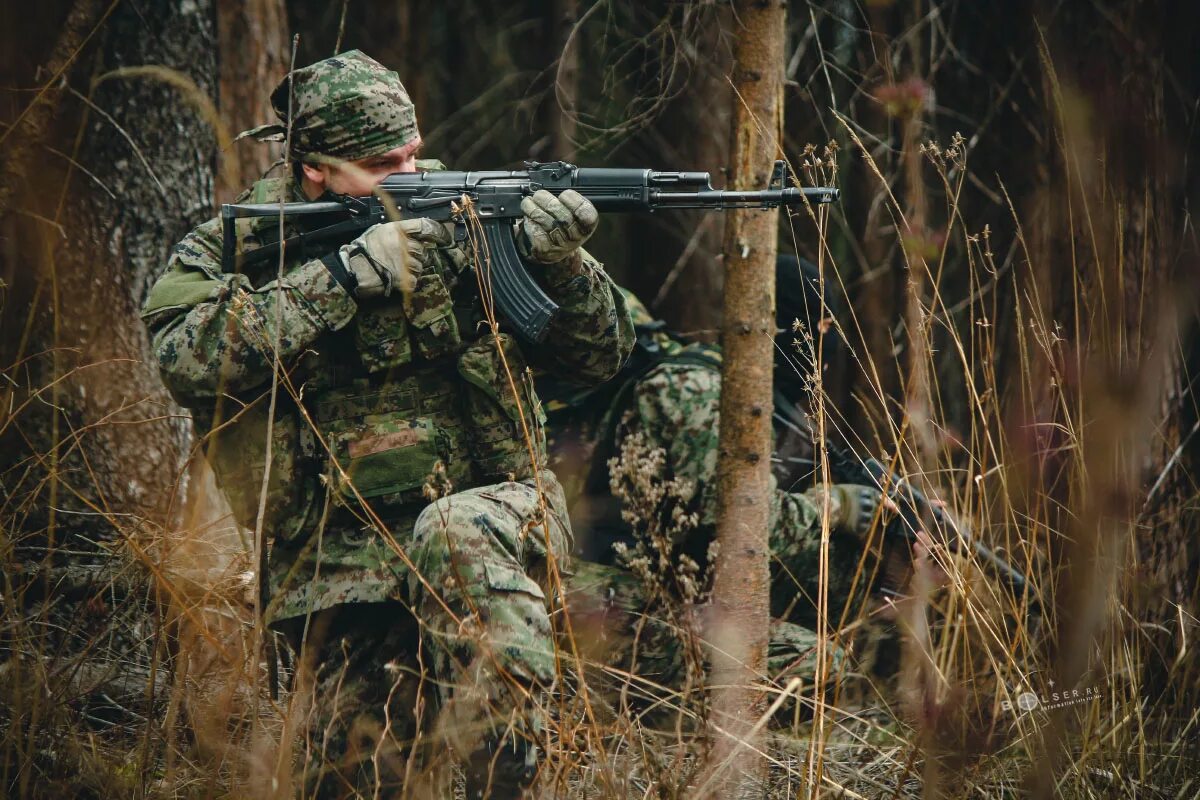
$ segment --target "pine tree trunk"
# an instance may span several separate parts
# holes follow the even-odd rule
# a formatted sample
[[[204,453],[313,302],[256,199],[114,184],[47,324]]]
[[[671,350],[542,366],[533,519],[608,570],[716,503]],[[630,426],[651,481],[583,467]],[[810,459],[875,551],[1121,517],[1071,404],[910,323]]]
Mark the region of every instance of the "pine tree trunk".
[[[717,686],[712,723],[721,731],[715,735],[709,779],[711,796],[734,797],[752,794],[765,766],[754,754],[753,726],[765,709],[765,695],[756,688],[765,669],[769,611],[768,542],[774,313],[774,275],[777,246],[777,211],[745,210],[729,214],[723,246],[726,270],[721,337],[724,355],[718,464],[718,536],[720,548],[717,560],[709,638],[713,645],[713,685]],[[778,150],[784,57],[785,13],[781,4],[742,0],[735,4],[736,45],[732,81],[735,93],[731,132],[731,189],[748,189],[765,187]]]

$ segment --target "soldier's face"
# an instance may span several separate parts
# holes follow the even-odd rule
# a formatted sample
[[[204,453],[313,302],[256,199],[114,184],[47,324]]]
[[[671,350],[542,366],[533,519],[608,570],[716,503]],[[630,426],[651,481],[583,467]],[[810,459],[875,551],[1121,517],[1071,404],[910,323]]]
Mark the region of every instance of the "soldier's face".
[[[372,189],[391,173],[416,173],[416,161],[422,142],[419,137],[411,143],[378,155],[337,165],[323,164],[303,164],[305,192],[311,197],[317,197],[326,190],[339,194],[362,196],[370,194]]]

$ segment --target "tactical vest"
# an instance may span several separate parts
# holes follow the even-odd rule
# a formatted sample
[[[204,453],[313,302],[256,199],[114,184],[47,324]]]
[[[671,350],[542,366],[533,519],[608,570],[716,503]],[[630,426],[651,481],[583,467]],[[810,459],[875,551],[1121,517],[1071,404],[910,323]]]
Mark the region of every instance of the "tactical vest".
[[[428,270],[416,276],[408,296],[361,301],[355,319],[342,330],[319,337],[289,375],[301,398],[298,403],[281,385],[272,432],[272,465],[264,529],[281,541],[314,527],[326,490],[335,501],[327,525],[361,525],[360,497],[384,520],[412,517],[428,502],[425,486],[435,483],[443,493],[501,481],[531,478],[531,448],[539,464],[545,465],[544,415],[516,341],[502,333],[497,341],[479,325],[482,316],[475,279],[468,261],[448,247]],[[214,431],[208,456],[239,523],[253,528],[258,509],[267,433],[267,398],[260,388],[245,406],[212,421]],[[278,221],[251,219],[238,222],[239,247],[246,251],[278,238]],[[277,202],[282,192],[294,191],[294,183],[283,179],[261,179],[239,202]],[[275,265],[249,277],[256,287],[274,279]]]

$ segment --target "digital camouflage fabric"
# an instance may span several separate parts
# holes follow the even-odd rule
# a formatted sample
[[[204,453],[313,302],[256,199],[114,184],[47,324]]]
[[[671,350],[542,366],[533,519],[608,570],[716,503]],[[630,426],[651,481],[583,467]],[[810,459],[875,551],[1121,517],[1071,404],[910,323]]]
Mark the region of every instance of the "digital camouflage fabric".
[[[398,75],[356,49],[351,50],[295,71],[283,80],[271,95],[272,107],[280,122],[260,126],[240,134],[262,141],[286,141],[288,114],[291,109],[291,157],[297,160],[313,162],[329,159],[351,161],[381,154],[414,141],[419,136],[414,106]]]
[[[255,275],[221,274],[219,225],[215,219],[194,230],[174,249],[166,271],[153,288],[143,309],[165,383],[182,404],[192,409],[210,462],[240,524],[255,528],[262,475],[275,314],[280,311],[280,362],[292,366],[271,428],[273,460],[264,528],[273,535],[270,619],[282,619],[345,602],[377,602],[389,598],[404,567],[382,535],[368,524],[359,497],[404,540],[425,504],[423,486],[440,459],[451,486],[460,490],[510,476],[530,480],[529,449],[517,430],[522,409],[531,425],[535,453],[544,453],[540,403],[524,372],[526,356],[507,334],[500,338],[520,396],[513,396],[495,341],[478,333],[479,308],[475,279],[463,254],[446,253],[429,272],[416,276],[412,293],[357,304],[315,259],[288,264],[282,283],[274,280],[274,263]],[[597,382],[614,373],[633,343],[626,307],[599,264],[584,252],[577,264],[540,267],[543,286],[562,307],[546,343],[535,352],[538,367],[577,382]],[[266,179],[244,197],[249,203],[301,198],[298,187],[288,179]],[[274,235],[273,222],[239,220],[239,246],[250,250]],[[330,464],[323,447],[333,453],[341,470]],[[303,411],[292,396],[303,389]]]
[[[310,666],[304,673],[312,683],[312,718],[319,723],[307,727],[306,751],[339,754],[333,759],[312,759],[304,777],[305,797],[337,796],[351,786],[363,796],[390,796],[450,797],[445,749],[425,730],[438,708],[440,688],[423,669],[416,618],[402,603],[345,605],[313,615],[301,658]],[[634,575],[624,569],[576,561],[564,587],[575,644],[585,665],[590,704],[599,716],[630,710],[644,724],[673,730],[678,721],[681,690],[696,689],[686,655],[690,633],[668,620]],[[777,716],[783,721],[810,716],[802,698],[816,680],[816,634],[800,626],[772,619],[766,679],[773,701],[797,677],[802,688],[783,700]],[[476,734],[489,717],[477,703],[454,709],[459,730]],[[829,671],[836,675],[845,659],[841,647],[828,643]],[[512,759],[505,766],[519,770],[531,767],[530,760]],[[510,687],[492,684],[493,697],[503,697]],[[447,635],[472,649],[457,629]],[[503,499],[524,505],[523,499],[509,494]],[[299,627],[287,629],[291,638],[299,640]],[[483,671],[495,669],[486,660],[479,665]]]
[[[637,382],[616,433],[618,443],[637,435],[648,449],[662,448],[672,478],[682,479],[687,489],[682,501],[698,515],[698,523],[693,529],[679,529],[678,547],[703,563],[716,531],[716,464],[719,432],[720,368],[697,359],[672,362],[670,358]],[[778,489],[773,476],[770,501],[771,615],[813,627],[816,621],[822,529],[820,488],[798,493]],[[830,538],[828,589],[830,615],[836,620],[854,593],[855,576],[863,550],[861,540],[834,530]],[[627,489],[636,494],[644,484],[633,481]],[[841,516],[835,502],[830,512],[833,520]],[[694,346],[681,351],[682,356],[698,348]],[[866,579],[860,578],[858,584],[860,592]]]
[[[314,682],[312,735],[322,739],[308,744],[339,755],[334,760],[312,759],[305,773],[306,790],[317,796],[340,796],[339,787],[350,786],[370,797],[378,782],[384,792],[400,790],[410,755],[421,765],[412,775],[436,772],[439,747],[406,752],[408,743],[421,733],[422,721],[413,718],[419,694],[430,709],[423,734],[428,739],[436,716],[436,742],[450,742],[455,752],[468,756],[482,740],[507,748],[521,758],[497,760],[491,770],[493,781],[515,786],[529,781],[536,767],[534,743],[542,736],[540,715],[530,713],[524,729],[506,734],[514,710],[527,703],[529,686],[552,687],[556,673],[553,633],[545,609],[553,591],[547,567],[548,552],[564,559],[569,547],[569,527],[560,489],[552,474],[544,470],[539,477],[548,507],[548,525],[544,524],[537,489],[525,483],[511,482],[454,493],[431,504],[420,514],[407,549],[419,572],[407,572],[409,601],[342,605],[313,616],[307,641],[301,643],[303,617],[282,625],[309,671],[305,674]],[[433,676],[468,675],[452,684]],[[428,591],[420,578],[435,581],[435,591]],[[418,638],[430,644],[422,651]]]

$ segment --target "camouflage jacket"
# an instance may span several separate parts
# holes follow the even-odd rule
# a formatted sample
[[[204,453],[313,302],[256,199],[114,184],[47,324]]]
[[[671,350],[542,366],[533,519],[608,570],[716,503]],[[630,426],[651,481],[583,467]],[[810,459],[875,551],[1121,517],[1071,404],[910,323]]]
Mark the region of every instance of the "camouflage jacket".
[[[544,464],[544,415],[526,368],[530,364],[582,384],[601,382],[615,374],[633,346],[633,328],[624,302],[599,263],[583,251],[578,261],[529,269],[561,309],[542,345],[523,348],[507,333],[497,343],[485,328],[471,257],[456,246],[441,253],[436,268],[416,276],[410,293],[358,303],[334,280],[320,260],[289,257],[278,280],[276,262],[251,275],[222,273],[220,220],[214,218],[195,229],[176,246],[142,310],[164,382],[178,401],[191,410],[208,460],[240,526],[256,528],[267,452],[272,453],[262,529],[272,538],[269,620],[278,620],[345,602],[375,602],[391,596],[404,574],[399,555],[369,522],[379,518],[402,547],[432,482],[442,493],[531,476],[530,452]],[[263,178],[240,201],[305,200],[294,180]],[[278,221],[238,220],[238,247],[243,253],[278,238]],[[273,422],[268,424],[276,336],[281,370]]]

